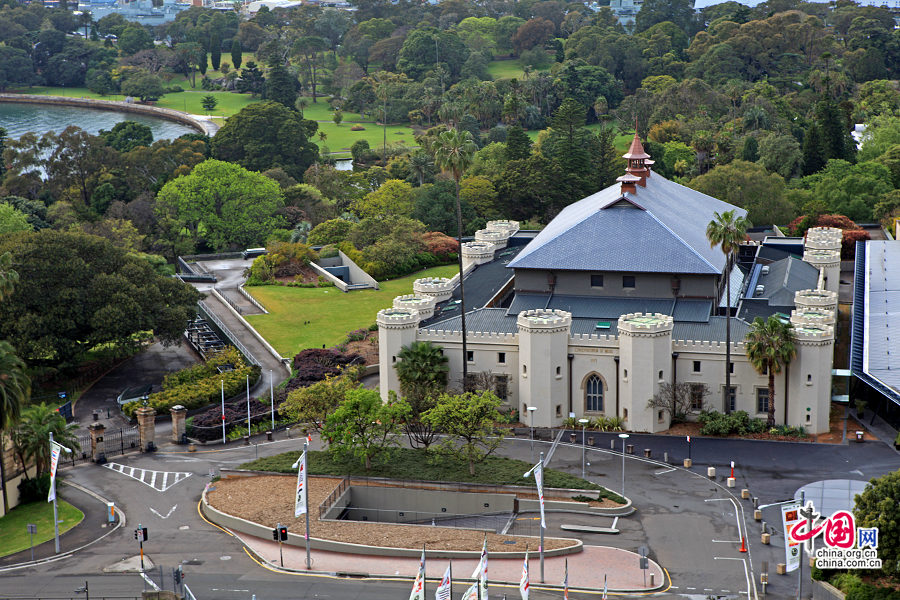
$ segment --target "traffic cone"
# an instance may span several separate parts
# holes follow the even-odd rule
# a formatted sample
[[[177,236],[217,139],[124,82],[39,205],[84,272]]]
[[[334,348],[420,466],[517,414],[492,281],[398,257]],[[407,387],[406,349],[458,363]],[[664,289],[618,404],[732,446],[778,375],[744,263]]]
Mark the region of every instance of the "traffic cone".
[[[742,535],[742,545],[739,551],[739,552],[744,553],[748,552],[748,551],[746,547],[746,537]]]

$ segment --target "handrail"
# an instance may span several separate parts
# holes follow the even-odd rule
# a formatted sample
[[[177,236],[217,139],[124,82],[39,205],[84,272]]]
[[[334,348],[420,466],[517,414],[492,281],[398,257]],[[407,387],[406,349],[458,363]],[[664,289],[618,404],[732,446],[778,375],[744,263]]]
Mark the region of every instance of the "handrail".
[[[239,292],[253,304],[265,314],[269,314],[269,313],[259,300],[257,300],[253,295],[246,291],[243,284],[238,287]]]
[[[208,318],[216,324],[222,332],[229,340],[247,359],[253,365],[261,366],[261,364],[229,329],[224,324],[206,304],[202,301],[198,301],[198,306]]]
[[[326,514],[334,505],[343,493],[349,487],[350,477],[348,476],[344,476],[341,482],[329,495],[319,508],[319,519],[323,519]]]
[[[242,314],[242,309],[231,299],[226,296],[217,288],[213,286],[213,291],[216,296],[221,300],[223,300],[229,304],[238,314]]]

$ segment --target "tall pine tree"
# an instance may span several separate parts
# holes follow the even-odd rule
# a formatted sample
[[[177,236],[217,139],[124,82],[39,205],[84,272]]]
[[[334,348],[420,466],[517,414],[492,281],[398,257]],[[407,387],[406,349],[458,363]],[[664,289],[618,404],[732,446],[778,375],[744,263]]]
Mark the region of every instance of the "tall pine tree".
[[[297,97],[297,93],[293,76],[287,70],[280,60],[274,60],[269,65],[269,69],[266,76],[266,82],[263,99],[275,101],[280,103],[291,110],[296,110],[295,104]]]
[[[825,167],[826,160],[822,136],[817,123],[812,123],[806,133],[803,144],[803,175],[806,176],[816,173]]]
[[[759,159],[759,151],[758,140],[752,136],[747,136],[744,141],[741,154],[741,160],[756,163]]]
[[[506,144],[506,160],[523,160],[528,158],[531,154],[531,141],[520,126],[516,125],[508,128],[508,132]]]
[[[851,160],[853,155],[848,152],[846,141],[847,135],[844,115],[836,103],[827,92],[817,104],[815,109],[816,121],[820,129],[819,134],[821,138],[822,150],[825,161],[832,159],[838,159]]]
[[[213,33],[210,41],[211,65],[214,70],[218,71],[221,63],[221,41],[218,33]]]
[[[231,55],[233,66],[235,70],[240,69],[242,62],[242,53],[241,44],[239,40],[235,38],[232,43],[231,50]]]

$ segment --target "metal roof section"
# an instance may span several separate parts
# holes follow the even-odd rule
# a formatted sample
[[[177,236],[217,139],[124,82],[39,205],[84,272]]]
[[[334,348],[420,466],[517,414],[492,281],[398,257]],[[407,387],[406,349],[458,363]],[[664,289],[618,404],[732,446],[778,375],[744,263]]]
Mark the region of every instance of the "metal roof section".
[[[900,315],[900,244],[892,241],[857,242],[854,287],[854,298],[851,340],[851,370],[854,375],[884,395],[896,404],[900,405],[900,335],[895,335],[894,340],[890,340],[890,325],[892,321],[896,324]]]
[[[566,207],[510,264],[509,268],[565,269],[609,271],[719,274],[724,270],[725,256],[719,249],[710,247],[705,235],[705,224],[713,219],[713,213],[734,210],[740,216],[746,216],[746,211],[666,179],[654,172],[646,181],[646,187],[638,186],[636,192],[622,194],[620,185],[613,185]],[[629,208],[619,201],[623,197],[636,206]]]
[[[725,294],[723,294],[719,304],[719,308],[725,308],[729,306],[733,308],[738,306],[746,276],[750,271],[740,265],[734,265],[730,274],[730,279],[731,301],[729,305]],[[726,287],[726,293],[727,295],[727,285]]]
[[[706,323],[710,319],[712,300],[683,299],[606,297],[563,295],[555,295],[517,292],[507,313],[508,316],[517,316],[521,311],[544,309],[563,310],[572,314],[573,319],[617,320],[622,314],[637,313],[660,313],[672,316],[675,321]]]
[[[711,317],[712,304],[712,300],[703,300],[683,299],[679,298],[676,303],[672,315],[674,322],[683,322],[708,323]]]
[[[707,323],[695,323],[675,322],[673,326],[672,339],[680,341],[726,342],[726,317],[712,316]],[[735,343],[744,340],[749,331],[750,325],[746,320],[732,317],[731,322],[731,342]]]
[[[517,317],[508,317],[505,309],[499,308],[482,308],[466,313],[466,320],[467,332],[518,333]],[[440,321],[432,322],[421,328],[433,331],[462,331],[461,316],[457,315]]]

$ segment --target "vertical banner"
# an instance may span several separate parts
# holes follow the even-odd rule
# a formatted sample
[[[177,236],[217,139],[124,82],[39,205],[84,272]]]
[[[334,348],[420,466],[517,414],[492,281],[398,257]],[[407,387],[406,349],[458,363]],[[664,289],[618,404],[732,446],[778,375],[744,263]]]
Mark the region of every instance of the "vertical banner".
[[[540,462],[536,467],[533,472],[535,479],[539,497],[541,520],[541,527],[546,530],[546,526],[544,510],[543,477],[542,469],[543,465]]]
[[[477,581],[471,585],[462,596],[461,600],[478,600],[478,590],[479,582]]]
[[[449,565],[435,593],[435,600],[451,600],[451,568]]]
[[[566,556],[565,569],[565,575],[563,584],[564,590],[564,600],[569,600],[568,591],[568,573],[567,558]]]
[[[488,570],[488,553],[486,539],[486,535],[485,538],[481,558],[477,567],[472,576],[481,587],[481,597],[485,600],[488,598],[487,592]]]
[[[424,600],[425,561],[425,551],[423,550],[422,556],[420,562],[420,567],[414,583],[412,591],[409,600]]]
[[[56,499],[55,482],[55,478],[59,459],[61,451],[61,446],[55,442],[51,442],[51,457],[50,464],[51,484],[48,496],[48,502],[52,502]]]
[[[306,513],[307,475],[306,463],[307,459],[307,454],[305,451],[299,459],[299,464],[296,496],[295,505],[295,517],[299,517],[301,515]]]
[[[607,585],[607,576],[605,573],[604,578],[604,585],[602,597],[602,600],[608,600]]]
[[[794,525],[802,520],[799,511],[801,506],[799,502],[790,503],[782,505],[782,522],[785,533],[786,570],[789,572],[796,570],[800,565],[802,543],[791,536],[790,532]]]
[[[519,586],[520,593],[522,600],[528,600],[529,596],[529,574],[528,551],[526,550],[523,569]]]

